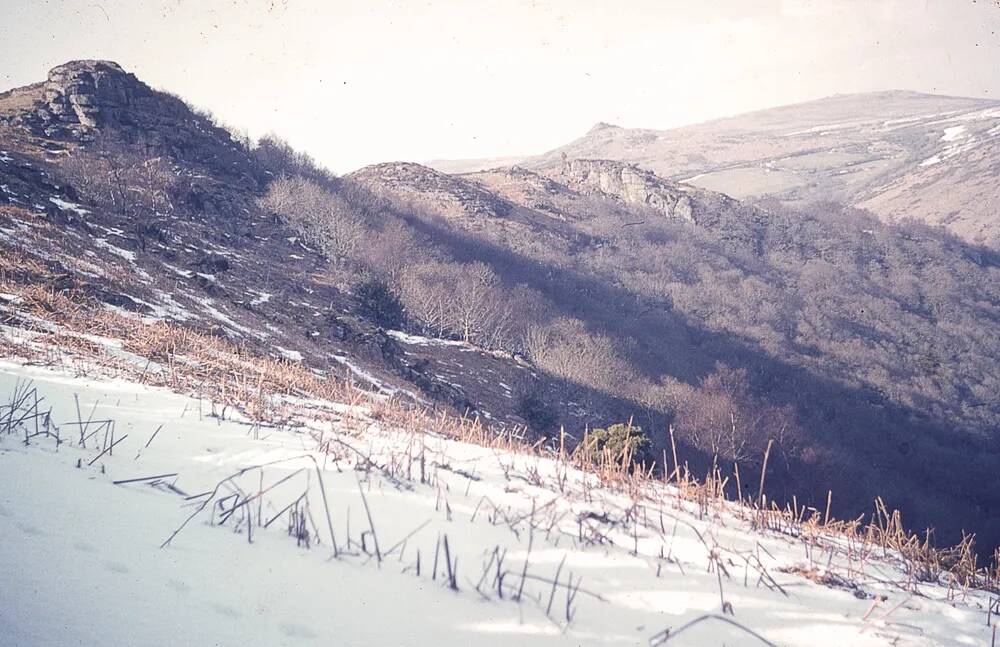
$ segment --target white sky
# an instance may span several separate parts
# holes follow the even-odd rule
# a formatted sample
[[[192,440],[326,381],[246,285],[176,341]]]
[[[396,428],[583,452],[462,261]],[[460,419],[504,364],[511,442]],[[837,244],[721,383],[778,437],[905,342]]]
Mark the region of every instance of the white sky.
[[[385,0],[199,0],[88,0],[82,1],[0,0],[0,89],[41,81],[50,67],[75,58],[113,59],[154,87],[170,90],[254,136],[273,130],[339,173],[379,161],[514,155],[542,152],[577,138],[599,120],[635,127],[663,128],[838,93],[893,89],[1000,98],[1000,4],[995,0],[645,0],[610,2],[586,0],[467,0],[408,2]]]

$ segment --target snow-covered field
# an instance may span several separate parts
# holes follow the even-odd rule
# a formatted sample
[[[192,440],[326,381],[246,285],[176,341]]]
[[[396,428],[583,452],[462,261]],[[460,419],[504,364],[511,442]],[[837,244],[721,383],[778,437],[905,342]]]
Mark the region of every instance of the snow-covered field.
[[[899,564],[880,550],[863,560],[847,556],[847,541],[839,538],[756,532],[730,507],[715,503],[705,510],[665,486],[651,487],[640,496],[614,491],[559,461],[478,447],[433,436],[383,428],[365,408],[313,401],[292,401],[299,414],[286,428],[264,428],[210,403],[130,382],[74,377],[64,373],[2,361],[0,377],[0,640],[3,646],[122,645],[609,645],[924,645],[989,646],[993,629],[986,624],[990,595],[938,582],[909,585]]]

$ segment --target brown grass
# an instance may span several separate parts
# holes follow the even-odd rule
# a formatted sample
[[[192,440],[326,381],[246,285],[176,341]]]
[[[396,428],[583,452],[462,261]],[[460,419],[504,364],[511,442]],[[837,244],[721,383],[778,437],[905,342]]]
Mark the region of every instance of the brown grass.
[[[127,378],[207,399],[215,406],[240,410],[253,421],[278,425],[291,419],[292,409],[273,396],[286,395],[365,406],[372,417],[393,428],[421,434],[429,433],[506,452],[550,457],[558,463],[561,485],[570,466],[590,477],[583,480],[585,497],[592,481],[637,500],[663,496],[660,485],[671,484],[679,499],[697,503],[700,518],[730,512],[761,531],[785,534],[818,546],[832,538],[846,539],[850,559],[861,567],[873,556],[897,559],[903,564],[908,580],[898,584],[912,591],[920,582],[936,582],[945,576],[956,593],[974,587],[1000,591],[1000,546],[991,568],[978,565],[972,535],[953,547],[936,548],[932,535],[908,532],[898,511],[890,511],[879,498],[869,521],[831,519],[828,508],[822,511],[793,502],[781,509],[766,497],[730,499],[726,493],[729,482],[717,467],[703,478],[696,478],[673,451],[673,467],[669,470],[665,454],[659,479],[652,464],[638,469],[633,459],[634,448],[626,446],[621,452],[597,451],[587,438],[571,452],[567,449],[564,435],[531,443],[515,429],[500,432],[475,418],[427,409],[405,400],[378,398],[344,379],[319,377],[301,364],[255,355],[244,347],[167,322],[151,322],[112,311],[74,295],[47,288],[35,281],[46,276],[46,268],[16,252],[0,256],[0,290],[21,298],[13,314],[0,315],[0,321],[38,333],[32,341],[0,336],[0,355],[20,357],[33,362]],[[111,353],[108,346],[86,339],[84,333],[121,341],[122,349],[146,360],[145,364]],[[33,317],[59,325],[56,331],[48,330]]]

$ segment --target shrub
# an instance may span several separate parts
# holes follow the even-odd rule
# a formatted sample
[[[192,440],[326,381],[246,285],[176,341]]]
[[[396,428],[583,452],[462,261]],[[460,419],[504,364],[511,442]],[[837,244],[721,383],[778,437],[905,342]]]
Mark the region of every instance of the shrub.
[[[556,425],[558,418],[552,407],[545,403],[538,395],[532,393],[524,396],[520,401],[518,405],[518,413],[528,424],[531,429],[537,433],[542,433],[552,428]]]
[[[362,315],[369,319],[378,325],[387,328],[398,328],[402,326],[405,318],[402,304],[396,296],[382,280],[372,278],[365,280],[354,287],[353,292],[359,301]]]
[[[617,461],[629,454],[633,463],[644,463],[649,457],[650,441],[640,426],[618,423],[605,428],[597,428],[588,434],[586,442],[591,451],[595,454],[610,454],[610,458]]]
[[[339,262],[349,258],[370,234],[360,215],[336,194],[313,181],[299,176],[282,176],[270,183],[266,194],[257,201],[262,210],[276,214],[307,243],[316,247],[330,259]]]

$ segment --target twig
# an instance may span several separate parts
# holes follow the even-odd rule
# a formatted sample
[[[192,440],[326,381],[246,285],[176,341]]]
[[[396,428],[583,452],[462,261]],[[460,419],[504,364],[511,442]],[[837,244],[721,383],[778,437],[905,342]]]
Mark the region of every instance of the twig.
[[[778,647],[776,645],[759,634],[739,623],[727,617],[714,614],[705,614],[694,619],[686,623],[675,631],[667,628],[650,638],[649,642],[651,646],[663,645],[690,628],[704,621],[712,619],[724,622],[733,626],[741,630],[754,637],[764,644],[770,647]]]

